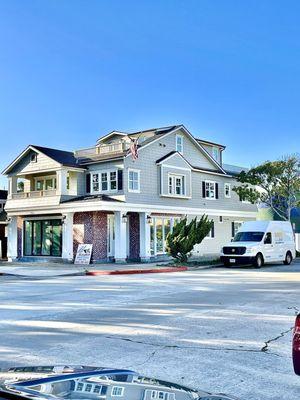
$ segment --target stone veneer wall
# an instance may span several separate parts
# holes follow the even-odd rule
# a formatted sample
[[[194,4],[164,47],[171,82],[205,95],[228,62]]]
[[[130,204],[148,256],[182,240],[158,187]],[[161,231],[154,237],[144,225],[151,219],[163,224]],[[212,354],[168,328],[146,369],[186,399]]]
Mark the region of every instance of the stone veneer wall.
[[[139,214],[137,213],[130,213],[129,216],[129,257],[130,259],[135,261],[140,259],[140,231]]]
[[[78,246],[79,243],[93,244],[93,248],[92,259],[93,262],[102,261],[108,261],[107,252],[107,212],[102,212],[97,211],[95,212],[89,212],[75,213],[73,223],[73,233],[74,255],[75,258]]]

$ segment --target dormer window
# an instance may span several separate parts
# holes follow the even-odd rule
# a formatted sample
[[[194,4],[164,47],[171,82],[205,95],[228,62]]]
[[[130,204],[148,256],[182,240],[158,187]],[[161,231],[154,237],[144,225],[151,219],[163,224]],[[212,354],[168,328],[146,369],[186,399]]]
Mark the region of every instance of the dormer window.
[[[218,147],[213,147],[212,150],[212,155],[214,159],[218,162],[219,162],[220,158],[220,152]]]
[[[176,151],[182,154],[183,152],[183,136],[181,135],[176,135]]]

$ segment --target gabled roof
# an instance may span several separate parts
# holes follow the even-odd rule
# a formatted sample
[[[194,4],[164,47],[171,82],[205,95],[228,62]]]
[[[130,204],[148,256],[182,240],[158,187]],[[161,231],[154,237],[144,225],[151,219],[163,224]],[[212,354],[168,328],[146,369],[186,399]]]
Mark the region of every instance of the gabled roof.
[[[227,164],[223,164],[223,168],[224,168],[226,172],[232,175],[236,176],[238,175],[243,171],[247,172],[249,169],[245,167],[243,167]]]
[[[6,200],[8,195],[8,191],[6,190],[0,190],[0,200]]]
[[[74,156],[73,152],[66,151],[50,148],[34,145],[29,145],[1,174],[8,174],[11,169],[18,163],[20,159],[24,156],[30,151],[34,151],[43,154],[48,157],[55,161],[59,164],[63,166],[78,168],[82,168],[78,163],[76,158]]]
[[[171,152],[162,157],[156,161],[156,164],[161,164],[168,159],[172,158],[173,156],[178,155],[191,169],[193,168],[191,164],[184,158],[182,154],[177,151],[171,151]]]
[[[226,147],[226,146],[213,142],[196,138],[197,141],[202,144],[210,145],[220,147],[223,151]]]

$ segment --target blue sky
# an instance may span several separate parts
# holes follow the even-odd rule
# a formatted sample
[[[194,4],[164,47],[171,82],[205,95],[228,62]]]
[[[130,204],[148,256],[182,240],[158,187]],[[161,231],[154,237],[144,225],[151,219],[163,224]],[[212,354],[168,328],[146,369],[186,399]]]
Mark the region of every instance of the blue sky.
[[[70,150],[93,145],[98,137],[114,129],[128,131],[182,123],[196,136],[228,145],[224,155],[225,162],[248,166],[298,151],[300,126],[299,108],[300,102],[300,1],[178,0],[124,1],[78,0],[0,0],[0,166],[1,170],[30,143]],[[0,188],[6,180],[0,179]]]

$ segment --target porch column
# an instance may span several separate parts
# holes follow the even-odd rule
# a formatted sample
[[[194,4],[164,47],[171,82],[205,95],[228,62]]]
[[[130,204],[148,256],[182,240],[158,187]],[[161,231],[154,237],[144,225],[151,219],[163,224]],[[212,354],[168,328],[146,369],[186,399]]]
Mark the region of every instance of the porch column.
[[[123,213],[120,211],[116,211],[115,213],[114,211],[115,221],[115,262],[117,263],[121,263],[126,262],[127,252],[127,222],[122,222],[122,217]]]
[[[151,255],[150,242],[150,225],[147,221],[147,213],[143,212],[139,213],[140,229],[140,256],[141,262],[149,262],[150,260]]]
[[[15,261],[18,257],[18,233],[17,218],[15,215],[14,217],[10,217],[11,220],[8,224],[8,234],[7,241],[8,245],[7,250],[8,261],[11,262]]]
[[[73,217],[74,213],[72,212],[68,212],[70,213],[66,213],[62,216],[64,217],[63,221],[62,230],[62,258],[68,262],[72,262],[73,260]]]

